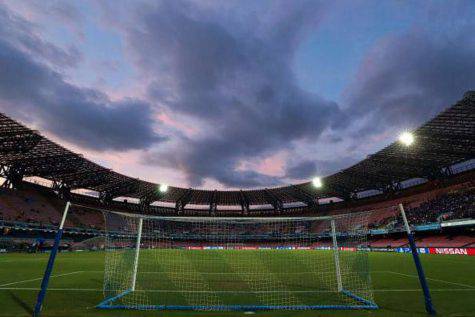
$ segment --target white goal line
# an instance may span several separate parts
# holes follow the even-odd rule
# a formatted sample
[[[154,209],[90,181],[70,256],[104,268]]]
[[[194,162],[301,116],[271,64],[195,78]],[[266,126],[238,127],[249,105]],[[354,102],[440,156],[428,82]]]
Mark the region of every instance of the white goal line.
[[[191,274],[198,275],[278,275],[282,274],[289,275],[317,274],[326,274],[333,273],[336,271],[313,271],[291,272],[273,272],[269,271],[265,272],[211,272],[189,271],[143,271],[145,272],[138,271],[138,274],[167,274],[171,275],[174,274],[193,275]],[[87,273],[104,273],[104,271],[80,271]]]

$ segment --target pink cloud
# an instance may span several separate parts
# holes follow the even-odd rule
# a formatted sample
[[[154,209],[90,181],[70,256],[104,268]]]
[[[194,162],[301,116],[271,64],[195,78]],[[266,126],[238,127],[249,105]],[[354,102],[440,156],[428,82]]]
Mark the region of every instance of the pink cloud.
[[[186,132],[186,134],[191,135],[195,135],[198,133],[198,129],[180,122],[174,119],[169,115],[163,112],[156,117],[164,124],[170,126],[178,130],[180,130]]]
[[[241,161],[236,169],[239,171],[252,170],[265,175],[272,176],[280,177],[285,175],[285,168],[287,159],[289,155],[288,151],[283,150],[262,159],[255,161]]]
[[[281,176],[285,174],[285,169],[286,156],[287,152],[282,151],[266,158],[260,162],[257,166],[256,170],[261,173],[266,175],[273,176]]]

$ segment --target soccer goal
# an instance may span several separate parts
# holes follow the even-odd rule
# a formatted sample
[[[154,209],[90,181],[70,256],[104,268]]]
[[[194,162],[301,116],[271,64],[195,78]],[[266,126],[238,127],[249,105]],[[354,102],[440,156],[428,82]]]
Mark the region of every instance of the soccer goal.
[[[367,214],[361,213],[323,217],[258,218],[250,217],[233,218],[207,217],[159,217],[103,211],[107,232],[105,244],[106,254],[104,284],[104,300],[96,306],[105,309],[220,310],[320,309],[376,309],[371,286],[367,250]]]

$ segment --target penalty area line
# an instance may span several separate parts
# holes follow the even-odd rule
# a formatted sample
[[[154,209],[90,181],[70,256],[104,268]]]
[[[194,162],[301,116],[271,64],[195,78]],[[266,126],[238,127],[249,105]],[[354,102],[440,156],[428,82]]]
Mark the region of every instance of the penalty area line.
[[[438,282],[449,284],[466,287],[471,289],[475,290],[475,286],[467,284],[452,282],[444,280],[432,278],[430,278],[426,276],[426,279]],[[413,275],[407,274],[391,271],[385,271],[389,273],[407,277],[418,278],[418,276],[417,275]]]
[[[40,278],[37,278],[25,280],[13,282],[2,284],[1,283],[0,288],[7,286],[18,284],[29,282],[31,282],[41,280],[44,278],[42,277],[38,277]],[[62,274],[52,275],[51,278],[59,277],[64,276],[80,273],[85,272],[83,271],[73,271],[75,272],[64,273]]]

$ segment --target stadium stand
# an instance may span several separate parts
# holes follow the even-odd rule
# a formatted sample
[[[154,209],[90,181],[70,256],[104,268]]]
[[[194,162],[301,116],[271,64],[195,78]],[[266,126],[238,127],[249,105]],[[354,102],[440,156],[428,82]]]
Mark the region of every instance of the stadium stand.
[[[423,247],[466,247],[471,245],[475,243],[475,237],[471,236],[473,237],[463,235],[459,236],[437,235],[432,235],[434,236],[425,237],[417,240],[418,246]]]
[[[171,187],[164,194],[157,190],[158,185],[119,174],[90,161],[68,150],[0,113],[0,175],[4,180],[0,193],[0,224],[11,231],[7,233],[18,239],[25,237],[32,239],[24,229],[39,230],[46,239],[50,238],[48,230],[52,232],[59,222],[66,199],[85,207],[76,209],[67,219],[66,228],[82,239],[102,235],[105,221],[100,213],[90,211],[86,206],[135,213],[158,215],[203,216],[286,216],[325,215],[372,210],[369,221],[370,229],[384,233],[399,232],[402,226],[398,211],[393,207],[400,203],[404,203],[411,225],[439,224],[450,220],[475,218],[475,115],[475,92],[467,92],[463,99],[414,131],[417,145],[404,149],[400,143],[394,143],[353,166],[322,179],[325,186],[316,189],[310,182],[277,188],[233,191],[200,190]],[[418,241],[424,245],[433,246],[474,245],[473,234],[455,236],[451,232],[439,231],[438,235],[425,236]],[[402,246],[406,243],[396,236],[379,236],[370,241],[370,246]],[[250,234],[266,233],[265,227],[250,230]],[[120,231],[120,224],[108,224],[115,230]],[[35,184],[36,180],[45,181],[42,185]],[[312,228],[302,228],[298,230],[312,230]]]
[[[13,221],[18,221],[42,224],[47,225],[58,225],[60,217],[59,204],[53,205],[47,197],[32,189],[22,190],[18,190],[0,189],[0,214],[4,220]]]
[[[73,189],[85,189],[96,192],[101,202],[109,205],[115,198],[126,197],[139,200],[141,209],[146,211],[151,208],[152,203],[158,202],[172,204],[176,214],[185,214],[187,205],[200,205],[206,207],[200,212],[212,215],[221,215],[221,209],[228,213],[227,206],[241,206],[241,214],[252,214],[257,208],[267,213],[269,207],[255,208],[259,206],[271,206],[270,213],[280,213],[299,204],[314,209],[321,199],[337,199],[347,201],[358,199],[360,193],[371,191],[388,194],[398,192],[405,188],[408,180],[420,179],[433,180],[453,175],[463,167],[456,165],[473,159],[475,151],[474,130],[475,92],[467,92],[460,101],[414,131],[418,142],[409,148],[396,142],[355,165],[322,179],[325,186],[316,189],[311,182],[269,189],[219,191],[215,190],[200,190],[171,187],[164,193],[157,191],[158,184],[140,180],[117,173],[92,162],[43,137],[39,133],[28,128],[4,115],[0,115],[0,175],[6,179],[5,187],[17,187],[24,177],[41,177],[52,182],[54,189],[64,197],[69,195]],[[171,212],[167,208],[162,212]]]
[[[475,213],[475,197],[474,193],[475,189],[474,187],[468,189],[455,192],[451,192],[445,193],[433,199],[422,202],[418,207],[411,208],[407,210],[409,218],[413,224],[420,224],[436,222],[453,219],[471,218]]]
[[[59,222],[64,203],[52,189],[35,184],[24,182],[20,189],[0,189],[0,216],[3,221],[3,227],[18,228],[10,232],[10,236],[16,237],[16,244],[22,244],[29,240],[31,245],[39,236],[47,238],[51,235],[43,232],[37,235],[32,235],[30,230],[26,236],[20,228],[27,229],[50,228],[51,232]],[[458,219],[463,218],[470,219],[474,217],[475,192],[472,182],[462,182],[443,188],[439,188],[426,192],[413,194],[404,198],[409,206],[407,212],[412,224],[417,225],[422,225],[430,223],[438,223],[452,219]],[[77,208],[68,220],[67,227],[77,229],[74,241],[89,240],[92,236],[100,236],[104,227],[104,220],[101,214],[97,212],[92,212],[87,208]],[[369,227],[376,230],[385,229],[389,231],[401,229],[402,223],[391,199],[357,207],[349,211],[376,210],[370,214]],[[456,235],[440,231],[418,238],[418,245],[422,247],[467,247],[475,244],[475,236],[471,234]],[[392,248],[403,247],[407,245],[407,237],[377,235],[371,238],[368,246],[376,248]],[[248,229],[246,234],[255,236],[272,235],[266,227],[256,226]],[[97,208],[102,207],[97,198],[75,194],[82,203],[87,202]],[[326,213],[330,214],[347,213],[348,209],[342,208],[335,204],[333,210]],[[186,235],[200,234],[200,232],[191,232],[184,227],[176,227],[176,231]],[[291,229],[296,233],[308,230],[313,231],[320,229],[304,226]],[[130,203],[117,202],[117,207],[130,212]],[[111,223],[108,225],[118,231],[122,230],[120,224]],[[50,239],[46,239],[44,246],[48,248],[51,244]],[[321,242],[318,246],[327,246],[328,242]],[[62,245],[70,245],[71,241],[66,240]],[[188,241],[188,245],[193,245],[192,241]],[[89,244],[79,244],[79,246],[86,246]],[[302,214],[307,213],[302,208]]]
[[[378,239],[369,243],[370,247],[389,247],[393,248],[406,246],[408,243],[407,238],[393,238],[395,239],[389,238],[381,238],[383,239]]]

